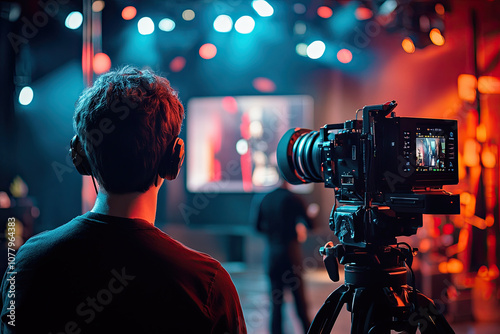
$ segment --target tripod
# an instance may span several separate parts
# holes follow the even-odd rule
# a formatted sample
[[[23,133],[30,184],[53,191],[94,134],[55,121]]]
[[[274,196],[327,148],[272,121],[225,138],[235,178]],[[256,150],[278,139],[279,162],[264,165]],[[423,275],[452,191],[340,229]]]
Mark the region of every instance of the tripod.
[[[377,246],[369,245],[365,248],[342,245],[334,246],[331,242],[319,251],[325,256],[324,261],[330,278],[334,281],[339,281],[337,258],[345,267],[345,283],[333,292],[329,296],[315,317],[307,333],[330,333],[339,314],[344,304],[351,313],[351,334],[389,334],[393,330],[399,332],[415,334],[418,328],[422,334],[454,334],[453,330],[432,300],[411,286],[407,284],[407,269],[404,265],[406,261],[411,272],[412,248],[403,248],[391,246]]]

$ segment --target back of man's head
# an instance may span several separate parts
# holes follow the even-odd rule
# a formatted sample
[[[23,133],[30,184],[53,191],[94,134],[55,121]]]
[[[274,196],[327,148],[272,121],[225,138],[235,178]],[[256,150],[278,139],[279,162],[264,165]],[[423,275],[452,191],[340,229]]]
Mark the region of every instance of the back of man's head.
[[[118,70],[104,74],[97,79],[93,86],[83,92],[76,104],[74,119],[74,127],[92,168],[92,174],[107,192],[114,193],[145,192],[158,178],[158,168],[168,146],[180,132],[184,114],[184,109],[175,92],[171,87],[168,80],[155,74],[149,70],[142,70],[132,67],[125,67]]]

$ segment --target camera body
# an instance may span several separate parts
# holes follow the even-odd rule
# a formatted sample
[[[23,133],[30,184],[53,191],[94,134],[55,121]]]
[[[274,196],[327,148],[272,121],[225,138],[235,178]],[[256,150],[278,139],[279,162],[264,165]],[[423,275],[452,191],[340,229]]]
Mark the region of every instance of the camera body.
[[[338,124],[327,124],[320,131],[321,166],[323,173],[325,187],[332,188],[337,188],[338,198],[340,202],[351,202],[360,200],[360,194],[370,190],[374,195],[381,194],[409,193],[415,190],[429,188],[440,188],[444,185],[458,183],[457,125],[457,121],[419,118],[387,117],[374,122],[372,138],[374,145],[364,152],[363,138],[362,129],[362,121],[345,121],[343,129],[335,133],[339,126]],[[366,160],[362,157],[369,155]],[[369,165],[364,167],[367,160]],[[368,183],[364,182],[367,177]]]
[[[393,101],[382,105],[364,106],[363,111],[363,120],[350,120],[337,124],[327,124],[318,131],[297,128],[289,130],[280,140],[277,151],[278,166],[284,179],[292,184],[323,182],[326,188],[334,188],[336,200],[345,205],[331,212],[330,226],[342,243],[361,246],[379,241],[385,242],[399,235],[413,235],[422,224],[422,214],[456,214],[460,212],[459,196],[445,192],[441,186],[458,183],[458,154],[457,121],[440,119],[396,117],[392,110],[398,105]]]

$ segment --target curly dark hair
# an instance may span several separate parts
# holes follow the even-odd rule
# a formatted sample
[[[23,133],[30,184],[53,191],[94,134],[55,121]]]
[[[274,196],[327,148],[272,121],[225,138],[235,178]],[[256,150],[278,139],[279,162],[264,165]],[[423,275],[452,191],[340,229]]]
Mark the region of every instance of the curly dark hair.
[[[104,74],[97,79],[93,86],[84,90],[76,103],[74,118],[74,128],[81,141],[92,168],[92,173],[100,184],[108,193],[146,192],[156,180],[159,165],[167,147],[175,136],[179,135],[184,117],[184,108],[167,79],[157,75],[150,70],[140,70],[134,67],[127,66],[120,69]]]

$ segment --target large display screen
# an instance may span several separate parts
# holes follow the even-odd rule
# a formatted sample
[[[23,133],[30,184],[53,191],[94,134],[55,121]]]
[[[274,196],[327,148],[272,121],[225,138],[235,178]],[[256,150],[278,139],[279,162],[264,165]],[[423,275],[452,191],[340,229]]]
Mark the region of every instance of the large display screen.
[[[186,152],[187,174],[187,189],[192,192],[255,192],[268,191],[280,183],[276,159],[276,148],[281,137],[288,129],[294,127],[311,128],[313,120],[313,99],[309,96],[297,95],[295,96],[236,96],[193,98],[187,103],[187,131]]]

